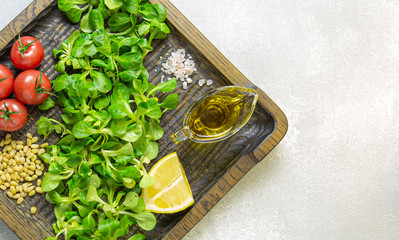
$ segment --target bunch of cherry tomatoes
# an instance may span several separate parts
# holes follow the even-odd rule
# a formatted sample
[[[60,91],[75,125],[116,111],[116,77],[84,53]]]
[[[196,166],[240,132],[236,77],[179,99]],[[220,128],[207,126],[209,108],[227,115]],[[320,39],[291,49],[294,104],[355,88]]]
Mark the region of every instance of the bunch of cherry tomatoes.
[[[42,62],[44,55],[42,44],[36,38],[29,36],[19,37],[19,38],[12,46],[10,54],[11,61],[16,68],[23,70],[15,79],[11,71],[5,66],[0,64],[0,130],[11,132],[15,131],[23,127],[27,120],[27,110],[24,104],[29,105],[36,105],[42,103],[47,97],[48,99],[51,89],[51,84],[49,79],[42,72],[35,70]],[[7,99],[13,91],[16,99]]]

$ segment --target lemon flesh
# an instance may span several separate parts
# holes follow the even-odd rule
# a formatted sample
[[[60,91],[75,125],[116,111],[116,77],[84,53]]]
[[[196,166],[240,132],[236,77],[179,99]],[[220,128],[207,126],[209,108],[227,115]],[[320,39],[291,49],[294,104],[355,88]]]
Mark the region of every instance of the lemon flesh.
[[[194,201],[191,189],[185,173],[176,153],[175,151],[159,160],[151,169],[148,174],[155,179],[155,183],[151,186],[143,190],[142,196],[145,202],[147,211],[158,213],[173,213],[181,211],[192,205]]]

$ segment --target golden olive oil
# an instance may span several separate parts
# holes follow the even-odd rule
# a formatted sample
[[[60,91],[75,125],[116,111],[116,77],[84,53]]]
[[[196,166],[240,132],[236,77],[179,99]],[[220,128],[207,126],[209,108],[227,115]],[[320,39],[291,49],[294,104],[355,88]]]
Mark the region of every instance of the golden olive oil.
[[[236,96],[224,95],[213,95],[215,96],[210,96],[202,100],[192,111],[188,120],[188,125],[194,135],[196,135],[201,138],[216,138],[226,134],[230,131],[236,126],[238,118],[239,118],[243,103],[243,99],[241,95]]]
[[[248,121],[254,111],[258,96],[255,90],[248,88],[233,86],[225,86],[209,91],[197,100],[195,101],[186,114],[182,129],[181,129],[171,136],[173,141],[177,143],[181,142],[188,138],[196,142],[205,143],[220,141],[229,137],[241,129]]]

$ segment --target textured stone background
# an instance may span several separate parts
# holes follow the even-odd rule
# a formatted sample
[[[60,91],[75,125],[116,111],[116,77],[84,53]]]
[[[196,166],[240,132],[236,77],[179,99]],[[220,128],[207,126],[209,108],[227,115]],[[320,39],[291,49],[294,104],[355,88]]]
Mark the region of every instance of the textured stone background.
[[[223,1],[207,0],[171,0],[194,25],[241,71],[253,82],[264,90],[285,112],[289,121],[289,132],[275,150],[245,176],[193,230],[183,240],[279,239],[399,239],[399,58],[399,1],[384,0],[353,1],[337,0],[320,1],[314,0],[292,1],[270,0]],[[29,0],[2,1],[0,16],[0,29],[28,4]],[[0,223],[0,240],[17,239],[8,228]]]

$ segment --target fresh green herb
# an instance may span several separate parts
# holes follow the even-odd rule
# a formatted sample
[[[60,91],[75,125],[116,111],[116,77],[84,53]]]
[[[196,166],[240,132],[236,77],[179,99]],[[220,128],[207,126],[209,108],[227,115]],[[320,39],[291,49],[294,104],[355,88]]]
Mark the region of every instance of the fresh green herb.
[[[151,186],[155,180],[147,174],[146,165],[158,155],[159,148],[157,142],[164,133],[159,121],[165,111],[175,109],[180,98],[174,93],[169,95],[161,101],[155,96],[158,91],[166,93],[173,91],[177,85],[175,78],[155,86],[149,82],[149,75],[143,64],[144,57],[152,50],[151,44],[153,40],[165,38],[170,31],[164,21],[166,17],[166,9],[160,4],[151,4],[144,0],[58,0],[58,6],[74,24],[80,21],[80,29],[72,33],[53,53],[58,62],[54,69],[61,74],[53,81],[53,87],[57,95],[56,101],[63,109],[62,122],[44,117],[38,121],[38,133],[42,134],[45,138],[54,131],[63,136],[56,145],[48,146],[46,152],[40,156],[48,165],[48,171],[42,182],[42,189],[47,192],[46,199],[55,205],[54,212],[57,220],[53,225],[56,235],[47,239],[57,239],[61,234],[66,239],[116,239],[129,233],[129,228],[137,223],[140,228],[147,231],[153,229],[156,223],[156,218],[152,213],[145,211],[145,201],[140,197],[141,189]],[[143,240],[146,236],[137,233],[129,240]],[[43,110],[55,103],[50,100],[42,105]]]

